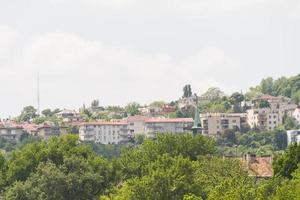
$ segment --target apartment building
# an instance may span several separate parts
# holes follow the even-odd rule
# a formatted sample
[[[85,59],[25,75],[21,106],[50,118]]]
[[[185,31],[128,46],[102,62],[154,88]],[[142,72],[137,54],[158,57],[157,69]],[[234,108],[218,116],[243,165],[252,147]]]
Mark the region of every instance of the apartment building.
[[[232,129],[240,129],[241,123],[241,118],[245,115],[242,113],[205,113],[200,115],[201,122],[202,126],[202,134],[204,135],[211,136],[215,136],[219,134],[224,133],[225,130]]]
[[[79,125],[79,136],[80,140],[104,144],[117,144],[127,142],[130,138],[131,135],[128,127],[128,123],[126,122],[91,122],[89,123],[83,123]]]
[[[47,140],[51,137],[57,137],[62,135],[67,134],[67,127],[65,127],[53,124],[48,124],[46,123],[39,126],[38,127],[36,131],[35,135],[43,139],[43,140]]]
[[[277,127],[283,123],[283,119],[284,115],[281,112],[283,111],[279,110],[273,110],[269,108],[261,108],[257,109],[253,109],[247,110],[247,121],[250,127],[253,128],[257,128],[261,130],[273,130]]]
[[[193,121],[194,122],[192,118],[150,118],[146,120],[145,119],[145,123],[144,128],[145,132],[148,137],[155,137],[155,134],[160,133],[184,133],[190,131],[193,125]]]
[[[250,127],[253,128],[257,128],[261,130],[273,130],[277,127],[283,123],[285,117],[288,116],[292,116],[294,111],[297,106],[298,105],[293,104],[289,98],[283,97],[276,97],[268,95],[262,95],[262,96],[252,101],[252,108],[248,110],[247,111],[247,121]],[[268,102],[269,106],[265,106],[263,107],[260,105],[262,101],[267,102]]]

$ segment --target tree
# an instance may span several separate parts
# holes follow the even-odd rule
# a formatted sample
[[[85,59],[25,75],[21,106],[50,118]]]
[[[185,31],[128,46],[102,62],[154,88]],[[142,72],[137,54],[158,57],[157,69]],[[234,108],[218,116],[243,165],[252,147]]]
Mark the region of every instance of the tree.
[[[220,88],[214,87],[212,87],[208,89],[205,93],[200,96],[202,96],[211,100],[212,101],[218,100],[225,96],[224,92],[219,89]]]
[[[37,110],[32,106],[28,106],[24,107],[19,117],[18,116],[19,121],[28,121],[36,117],[37,117],[37,112],[36,114]]]
[[[300,145],[296,143],[291,145],[290,145],[283,155],[278,155],[275,159],[273,163],[274,174],[277,176],[280,176],[285,177],[290,179],[292,178],[292,174],[298,167],[299,162],[300,164]]]
[[[183,98],[187,98],[192,96],[192,91],[191,86],[192,85],[188,84],[184,86],[183,91]]]
[[[46,109],[42,111],[42,114],[46,117],[51,117],[53,114],[51,110],[52,109]]]
[[[127,104],[127,106],[125,108],[125,112],[129,114],[131,116],[137,115],[140,114],[139,107],[140,109],[140,105],[138,103],[134,102]]]
[[[272,77],[268,77],[268,78],[262,80],[260,84],[260,88],[262,93],[265,94],[267,94],[274,95],[273,88],[273,79]]]
[[[233,111],[236,112],[241,112],[242,110],[241,106],[242,100],[243,102],[245,98],[243,94],[236,92],[234,93],[229,97],[231,105],[232,103],[233,105]]]

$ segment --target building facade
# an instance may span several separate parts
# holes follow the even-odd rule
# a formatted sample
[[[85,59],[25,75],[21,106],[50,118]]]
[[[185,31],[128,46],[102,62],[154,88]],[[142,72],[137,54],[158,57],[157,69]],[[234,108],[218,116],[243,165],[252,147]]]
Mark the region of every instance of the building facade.
[[[126,122],[94,122],[90,123],[82,123],[79,127],[79,136],[80,140],[104,144],[116,144],[123,143],[127,142],[130,138],[131,135],[128,127],[128,123]]]
[[[35,135],[43,139],[43,140],[47,140],[51,137],[56,137],[67,134],[67,127],[64,127],[56,125],[42,124],[44,125],[42,125],[38,127]]]
[[[258,98],[253,100],[252,103],[251,109],[247,110],[247,121],[250,127],[253,128],[257,128],[261,130],[273,130],[280,125],[283,124],[284,118],[288,116],[292,116],[294,111],[297,106],[298,105],[293,104],[289,98],[283,97],[276,97],[268,95],[262,95],[262,96]],[[268,105],[262,106],[262,102],[265,103],[267,102]]]
[[[203,135],[212,136],[218,136],[216,135],[226,132],[224,131],[230,129],[235,130],[239,130],[241,125],[241,114],[237,113],[227,114],[229,113],[205,113],[200,115],[202,127],[202,133]]]
[[[287,133],[287,139],[288,145],[295,143],[296,143],[300,144],[300,130],[288,130]]]
[[[156,137],[154,136],[158,133],[182,133],[189,132],[191,129],[193,125],[193,121],[194,122],[192,118],[151,118],[147,120],[146,119],[144,129],[147,136],[148,137]]]
[[[293,118],[298,122],[296,123],[300,124],[300,108],[296,108],[293,112],[292,117],[293,115]]]

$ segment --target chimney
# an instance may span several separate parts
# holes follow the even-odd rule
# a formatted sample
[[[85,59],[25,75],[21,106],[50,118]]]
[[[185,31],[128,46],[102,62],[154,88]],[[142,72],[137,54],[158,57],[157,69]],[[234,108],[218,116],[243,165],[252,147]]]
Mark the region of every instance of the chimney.
[[[251,164],[255,162],[256,160],[256,154],[248,153],[245,155],[245,160],[247,164]]]

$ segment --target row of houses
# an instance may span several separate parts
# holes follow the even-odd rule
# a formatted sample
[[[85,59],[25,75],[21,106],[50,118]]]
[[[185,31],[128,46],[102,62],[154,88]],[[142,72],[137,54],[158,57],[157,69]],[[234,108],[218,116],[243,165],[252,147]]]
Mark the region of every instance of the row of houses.
[[[28,134],[39,137],[42,139],[47,140],[51,137],[54,136],[59,136],[67,133],[67,127],[54,124],[50,123],[45,123],[38,125],[31,123],[27,123],[19,124],[13,121],[7,120],[0,122],[0,138],[11,141],[19,141],[23,134]]]

